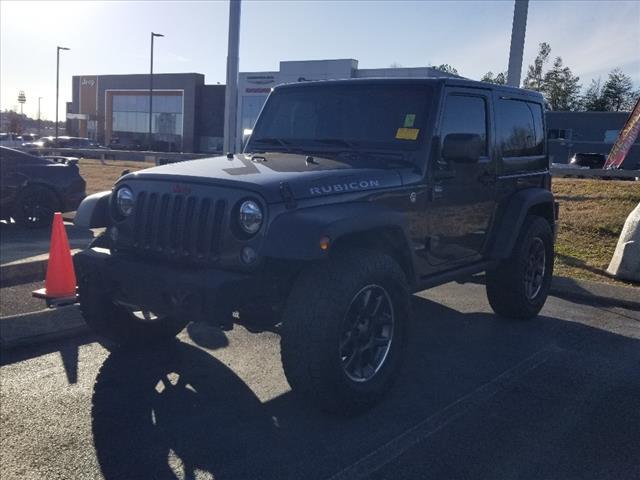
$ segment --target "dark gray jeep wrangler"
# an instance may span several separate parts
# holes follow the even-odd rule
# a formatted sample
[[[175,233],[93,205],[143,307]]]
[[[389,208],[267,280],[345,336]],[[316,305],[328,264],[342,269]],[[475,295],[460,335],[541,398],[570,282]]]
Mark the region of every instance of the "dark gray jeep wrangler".
[[[377,400],[391,385],[399,367],[409,327],[410,293],[486,271],[486,291],[494,312],[510,319],[535,318],[546,300],[552,276],[557,205],[551,193],[542,97],[534,92],[458,79],[383,79],[316,82],[282,86],[271,92],[243,154],[182,162],[127,174],[120,178],[112,190],[86,198],[79,210],[75,222],[86,227],[108,227],[104,235],[75,257],[81,307],[88,324],[107,341],[106,345],[139,345],[173,338],[190,321],[208,322],[230,328],[234,322],[261,329],[277,328],[281,336],[281,357],[291,388],[327,410],[354,411]]]

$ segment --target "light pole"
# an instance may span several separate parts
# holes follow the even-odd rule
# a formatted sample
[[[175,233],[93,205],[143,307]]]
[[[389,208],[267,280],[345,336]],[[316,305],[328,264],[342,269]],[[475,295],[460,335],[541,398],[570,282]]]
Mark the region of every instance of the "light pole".
[[[515,87],[519,87],[520,83],[526,30],[528,7],[528,0],[515,0],[510,49],[507,79],[507,85]]]
[[[239,58],[239,48],[241,4],[240,0],[229,0],[229,22],[227,66],[225,96],[224,127],[223,153],[235,153],[236,149],[237,107],[237,93]]]
[[[148,148],[150,152],[152,149],[152,114],[153,92],[153,69],[154,47],[154,37],[164,37],[164,35],[162,34],[151,32],[151,42],[150,65],[150,70],[149,93],[149,117],[148,140]]]
[[[44,97],[38,97],[38,124],[37,122],[38,128],[38,137],[42,136],[41,135],[41,99]]]
[[[55,125],[55,133],[56,143],[57,145],[58,133],[58,114],[59,92],[59,76],[60,50],[70,50],[69,48],[57,46],[57,53],[56,88],[56,92]]]

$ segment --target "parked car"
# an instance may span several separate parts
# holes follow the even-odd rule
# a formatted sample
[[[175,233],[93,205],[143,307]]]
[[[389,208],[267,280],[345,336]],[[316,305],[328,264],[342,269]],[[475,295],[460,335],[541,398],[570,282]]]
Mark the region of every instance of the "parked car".
[[[19,138],[22,142],[23,143],[32,142],[36,141],[38,137],[36,134],[24,133],[22,134],[21,134]]]
[[[19,135],[15,133],[0,133],[0,146],[3,146],[11,148],[19,147],[21,145],[22,141]]]
[[[606,155],[598,153],[575,153],[569,163],[570,166],[581,167],[586,167],[592,169],[602,169],[606,161]]]
[[[14,219],[18,223],[29,228],[44,227],[50,225],[53,217],[53,213],[57,211],[63,212],[74,211],[85,197],[85,182],[79,172],[77,164],[73,162],[62,163],[36,156],[14,149],[0,147],[0,218],[4,220]]]
[[[73,151],[65,152],[71,155],[82,157],[82,150],[87,149],[104,148],[97,143],[87,138],[78,137],[62,136],[57,137],[51,136],[45,136],[33,142],[27,142],[22,144],[22,149],[34,155],[42,155],[53,149],[78,149],[78,152],[71,150]]]
[[[558,206],[552,193],[543,117],[544,99],[538,92],[460,79],[369,79],[302,83],[275,87],[261,112],[244,153],[159,166],[120,177],[112,190],[87,197],[78,210],[75,223],[87,227],[107,227],[106,233],[75,257],[80,306],[88,325],[96,331],[107,348],[125,344],[141,347],[171,339],[190,321],[215,322],[228,329],[236,322],[280,331],[283,370],[294,393],[328,411],[355,412],[379,400],[398,375],[410,328],[410,293],[484,272],[489,305],[506,320],[535,318],[543,306],[551,285]]]

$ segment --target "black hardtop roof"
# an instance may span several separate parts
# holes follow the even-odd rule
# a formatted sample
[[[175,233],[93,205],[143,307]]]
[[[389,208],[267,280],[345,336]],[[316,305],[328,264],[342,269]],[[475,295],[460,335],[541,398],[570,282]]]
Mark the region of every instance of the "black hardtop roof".
[[[395,77],[393,78],[363,78],[313,81],[283,84],[275,87],[275,90],[293,88],[303,88],[311,86],[328,85],[348,85],[353,83],[368,85],[410,85],[453,86],[469,88],[479,88],[492,90],[509,95],[527,96],[543,104],[543,96],[538,92],[530,90],[478,81],[468,79],[445,77],[419,78],[411,77]]]

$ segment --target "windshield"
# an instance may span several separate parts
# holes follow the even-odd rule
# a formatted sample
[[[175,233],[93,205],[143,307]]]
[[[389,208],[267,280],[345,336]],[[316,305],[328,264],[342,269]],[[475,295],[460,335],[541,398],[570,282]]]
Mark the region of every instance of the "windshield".
[[[247,147],[246,151],[284,150],[300,147],[310,150],[353,150],[357,149],[416,150],[422,141],[428,103],[431,97],[431,88],[423,85],[389,84],[365,85],[347,85],[323,85],[277,90],[271,95],[260,116]]]

